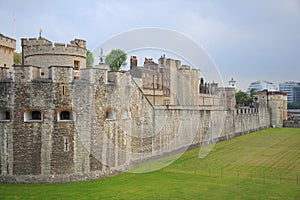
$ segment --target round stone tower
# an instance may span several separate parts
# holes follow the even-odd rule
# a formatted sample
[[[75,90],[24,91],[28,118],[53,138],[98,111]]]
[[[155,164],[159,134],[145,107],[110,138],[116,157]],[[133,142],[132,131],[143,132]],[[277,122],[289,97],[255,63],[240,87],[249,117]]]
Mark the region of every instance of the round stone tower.
[[[86,68],[86,40],[76,39],[72,41],[68,44],[58,43],[54,43],[42,37],[38,38],[21,39],[21,41],[23,56],[23,64],[37,66],[41,67],[41,78],[49,78],[49,73],[48,66],[74,66],[74,78],[78,78],[79,70],[82,68]]]

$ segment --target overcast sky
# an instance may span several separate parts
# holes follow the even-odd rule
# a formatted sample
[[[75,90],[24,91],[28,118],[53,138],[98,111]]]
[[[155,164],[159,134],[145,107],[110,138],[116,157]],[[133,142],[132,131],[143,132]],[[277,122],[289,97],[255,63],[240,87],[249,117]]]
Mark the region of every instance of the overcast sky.
[[[118,0],[61,1],[51,0],[53,1],[31,0],[22,1],[12,0],[0,0],[0,33],[10,37],[14,37],[18,41],[16,50],[20,50],[20,38],[38,37],[39,29],[43,29],[42,36],[54,42],[62,42],[66,43],[75,38],[81,38],[86,40],[88,49],[92,50],[109,38],[124,32],[145,27],[157,27],[176,31],[190,38],[204,47],[218,67],[222,77],[226,81],[233,77],[237,82],[239,89],[245,90],[251,81],[265,80],[277,83],[290,80],[300,81],[300,0],[229,0],[223,1],[207,0],[181,1],[171,0],[161,1],[157,0],[149,1],[128,0],[124,1]]]

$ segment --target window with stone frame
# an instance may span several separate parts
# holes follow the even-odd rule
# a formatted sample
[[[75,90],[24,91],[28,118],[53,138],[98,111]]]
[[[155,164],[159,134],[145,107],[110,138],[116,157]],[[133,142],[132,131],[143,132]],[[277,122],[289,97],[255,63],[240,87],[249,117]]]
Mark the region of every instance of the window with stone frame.
[[[74,60],[74,70],[80,70],[80,61],[76,60]]]
[[[76,112],[75,112],[71,110],[63,110],[57,113],[57,121],[61,122],[68,121],[76,121]]]
[[[106,111],[105,116],[107,121],[108,120],[116,120],[116,111],[114,110],[110,110]]]
[[[9,110],[3,109],[1,110],[0,111],[0,121],[10,121],[11,119],[11,115]]]
[[[43,117],[41,111],[37,110],[26,110],[28,111],[24,112],[24,120],[25,122],[36,121],[42,121],[43,119]]]

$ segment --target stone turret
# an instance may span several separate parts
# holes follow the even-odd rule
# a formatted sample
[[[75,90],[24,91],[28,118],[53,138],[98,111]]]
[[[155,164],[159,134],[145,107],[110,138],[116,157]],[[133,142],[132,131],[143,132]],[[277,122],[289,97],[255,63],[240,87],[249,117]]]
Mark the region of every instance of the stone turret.
[[[51,66],[70,66],[74,67],[74,77],[78,79],[79,70],[82,68],[86,68],[86,40],[76,39],[72,41],[68,44],[58,43],[53,43],[45,38],[39,37],[41,38],[35,38],[23,39],[21,40],[23,56],[25,65],[32,65],[41,67],[41,78],[49,78],[49,74],[48,67]]]
[[[272,92],[268,92],[268,104],[270,112],[270,125],[273,127],[283,127],[283,121],[286,120],[287,120],[287,97],[286,93],[282,92],[276,91],[275,92],[271,91]]]
[[[283,121],[287,119],[287,97],[286,93],[277,91],[271,91],[263,90],[265,91],[258,92],[258,96],[257,96],[259,104],[259,107],[267,107],[270,115],[270,126],[273,127],[282,127],[283,125]]]

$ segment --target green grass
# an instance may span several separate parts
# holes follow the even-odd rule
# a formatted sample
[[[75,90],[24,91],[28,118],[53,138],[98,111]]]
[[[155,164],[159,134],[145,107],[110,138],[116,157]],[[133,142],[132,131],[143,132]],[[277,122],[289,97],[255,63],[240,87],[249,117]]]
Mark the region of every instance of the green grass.
[[[208,156],[202,159],[198,159],[199,149],[195,149],[187,152],[172,164],[158,171],[138,174],[130,173],[125,173],[117,176],[99,180],[75,183],[33,185],[29,184],[0,184],[0,199],[300,199],[300,180],[297,181],[297,175],[300,176],[300,129],[269,129],[250,134],[227,141],[216,144]],[[142,169],[146,169],[152,167],[158,163],[167,163],[171,157],[138,166]]]

